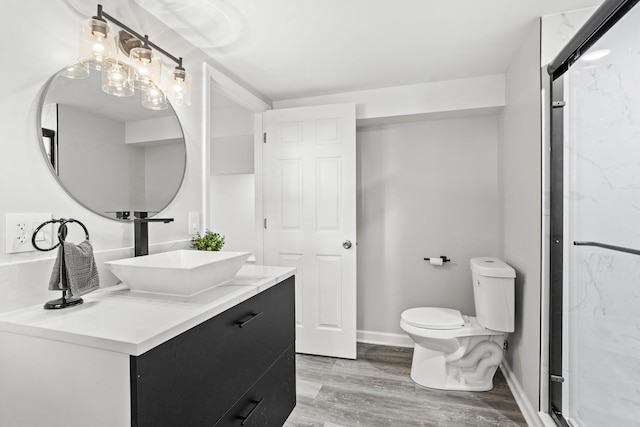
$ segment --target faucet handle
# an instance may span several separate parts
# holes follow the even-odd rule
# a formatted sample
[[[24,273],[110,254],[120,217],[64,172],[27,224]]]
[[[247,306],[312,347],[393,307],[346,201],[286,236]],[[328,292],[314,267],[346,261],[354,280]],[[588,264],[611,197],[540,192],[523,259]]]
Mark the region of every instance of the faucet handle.
[[[157,211],[134,211],[134,223],[135,221],[142,222],[161,222],[168,223],[174,221],[174,218],[148,218],[148,214],[151,213],[157,213]]]
[[[133,222],[136,223],[141,223],[160,222],[167,223],[175,221],[174,220],[174,218],[134,218]]]

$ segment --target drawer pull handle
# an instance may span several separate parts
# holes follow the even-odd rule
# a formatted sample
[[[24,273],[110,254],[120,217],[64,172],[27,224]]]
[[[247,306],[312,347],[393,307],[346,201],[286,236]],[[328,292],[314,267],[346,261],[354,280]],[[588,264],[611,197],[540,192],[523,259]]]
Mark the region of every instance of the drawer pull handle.
[[[257,401],[252,401],[255,405],[251,410],[246,416],[240,416],[240,417],[243,421],[242,420],[241,425],[245,425],[245,424],[257,409],[263,401],[264,398],[261,398]]]
[[[262,312],[258,312],[260,313],[251,314],[251,317],[248,319],[244,321],[238,323],[239,328],[242,328],[258,317],[264,313]]]

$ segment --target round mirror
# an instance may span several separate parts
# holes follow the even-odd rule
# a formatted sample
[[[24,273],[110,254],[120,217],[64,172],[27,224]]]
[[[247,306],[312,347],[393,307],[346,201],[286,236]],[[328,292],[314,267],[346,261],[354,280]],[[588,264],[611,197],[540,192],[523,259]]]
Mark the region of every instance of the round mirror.
[[[102,91],[101,73],[93,70],[88,78],[80,79],[66,78],[59,73],[50,80],[42,98],[39,131],[43,137],[39,143],[48,166],[60,184],[71,197],[88,209],[98,214],[112,219],[131,220],[135,212],[146,212],[149,218],[162,210],[171,202],[177,193],[183,180],[186,164],[186,148],[183,132],[175,112],[171,106],[163,110],[153,110],[143,107],[140,92],[128,97],[113,96]]]

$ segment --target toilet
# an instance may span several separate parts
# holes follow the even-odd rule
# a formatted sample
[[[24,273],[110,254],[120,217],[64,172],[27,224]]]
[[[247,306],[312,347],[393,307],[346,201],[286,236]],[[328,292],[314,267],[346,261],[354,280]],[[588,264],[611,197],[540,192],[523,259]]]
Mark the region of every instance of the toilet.
[[[411,371],[411,377],[414,382],[426,387],[444,390],[485,391],[493,389],[493,377],[503,357],[503,348],[507,333],[514,331],[515,311],[515,270],[504,262],[494,257],[479,257],[470,259],[476,313],[476,317],[464,315],[455,309],[435,307],[421,307],[408,309],[401,314],[400,326],[415,342]]]

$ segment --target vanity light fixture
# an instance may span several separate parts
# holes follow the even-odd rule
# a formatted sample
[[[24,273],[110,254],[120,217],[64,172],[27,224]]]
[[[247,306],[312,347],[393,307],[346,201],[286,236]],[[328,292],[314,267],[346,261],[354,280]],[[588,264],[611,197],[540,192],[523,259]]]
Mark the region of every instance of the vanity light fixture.
[[[191,104],[191,77],[182,66],[182,58],[176,57],[150,41],[148,36],[140,34],[102,10],[102,5],[98,4],[97,15],[83,23],[81,34],[79,63],[69,66],[61,75],[71,78],[81,78],[88,77],[90,69],[102,72],[102,90],[111,95],[123,97],[133,95],[136,89],[142,92],[142,106],[159,111],[168,107],[164,92],[174,105],[187,106]],[[162,90],[160,83],[162,64],[162,59],[158,52],[177,64],[167,82],[166,90]],[[121,29],[116,35],[112,35],[109,24],[115,25]]]

